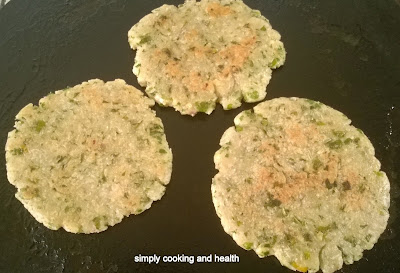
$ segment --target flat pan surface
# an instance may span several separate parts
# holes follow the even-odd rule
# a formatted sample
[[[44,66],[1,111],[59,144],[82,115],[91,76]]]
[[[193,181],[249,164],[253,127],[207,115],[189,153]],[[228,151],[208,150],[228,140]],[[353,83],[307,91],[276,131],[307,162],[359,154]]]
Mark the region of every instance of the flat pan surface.
[[[61,231],[51,231],[35,221],[14,196],[15,188],[7,182],[4,156],[0,158],[0,272],[249,272],[291,272],[273,258],[259,259],[254,252],[242,250],[222,229],[211,200],[211,179],[215,173],[213,155],[223,132],[233,124],[233,118],[241,111],[252,107],[256,104],[245,104],[236,110],[226,112],[219,106],[211,116],[200,114],[195,117],[182,116],[170,108],[155,108],[164,123],[168,141],[174,153],[173,175],[165,196],[148,211],[138,216],[125,219],[119,224],[100,234],[88,235],[76,235]],[[400,142],[400,5],[398,0],[312,1],[249,1],[245,4],[260,11],[281,34],[288,54],[285,66],[275,71],[268,87],[267,99],[284,96],[305,97],[320,101],[346,114],[357,128],[361,128],[371,140],[376,150],[376,154],[391,182],[391,215],[388,228],[372,250],[365,252],[363,259],[353,265],[344,267],[341,272],[377,272],[394,273],[400,271],[400,221],[398,217]],[[182,1],[75,1],[46,1],[13,0],[0,11],[0,145],[4,147],[8,131],[12,129],[15,114],[29,102],[37,103],[38,99],[52,91],[75,85],[92,78],[107,80],[123,77],[128,83],[139,87],[131,71],[134,55],[127,42],[127,33],[131,26],[153,9],[165,3],[178,5]],[[157,264],[135,263],[134,258],[138,255],[206,255],[213,254],[224,255],[235,254],[240,257],[240,263],[163,263]]]

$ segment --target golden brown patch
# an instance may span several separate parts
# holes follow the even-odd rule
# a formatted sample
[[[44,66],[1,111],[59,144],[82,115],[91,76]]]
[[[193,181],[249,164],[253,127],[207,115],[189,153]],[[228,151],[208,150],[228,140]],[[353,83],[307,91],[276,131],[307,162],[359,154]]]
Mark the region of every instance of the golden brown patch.
[[[167,75],[171,76],[172,77],[176,77],[180,74],[182,73],[180,66],[180,65],[177,61],[169,60],[165,68],[166,70]]]
[[[224,68],[221,73],[224,77],[242,67],[245,62],[247,61],[256,41],[256,36],[252,36],[242,40],[239,44],[234,44],[219,52],[219,56],[221,59],[220,63],[226,62],[228,64]]]
[[[201,76],[200,72],[193,71],[192,70],[187,78],[186,76],[183,80],[183,84],[190,90],[195,91],[212,91],[214,90],[214,86],[212,82],[204,79],[205,78]]]
[[[190,30],[189,29],[186,33],[185,31],[184,38],[185,40],[190,41],[194,40],[194,37],[195,39],[198,35],[198,31],[194,29]]]
[[[339,158],[334,154],[320,154],[319,159],[324,164],[318,170],[314,170],[312,167],[307,171],[297,171],[294,169],[279,170],[273,167],[263,167],[257,172],[256,179],[253,189],[254,193],[267,191],[273,195],[275,199],[277,199],[284,203],[290,202],[291,200],[295,200],[301,195],[306,193],[311,190],[323,191],[328,190],[325,183],[326,179],[332,183],[337,179],[338,174]],[[272,160],[274,156],[281,157],[287,157],[287,155],[282,155],[272,146],[264,142],[260,146],[263,151],[263,156]]]
[[[83,89],[81,93],[86,101],[88,102],[90,107],[97,108],[102,108],[103,106],[103,97],[102,97],[100,92],[96,89],[99,87],[93,86],[86,86],[85,89]]]
[[[206,11],[211,17],[219,17],[228,15],[234,12],[229,6],[223,6],[217,3],[211,3],[207,6]]]

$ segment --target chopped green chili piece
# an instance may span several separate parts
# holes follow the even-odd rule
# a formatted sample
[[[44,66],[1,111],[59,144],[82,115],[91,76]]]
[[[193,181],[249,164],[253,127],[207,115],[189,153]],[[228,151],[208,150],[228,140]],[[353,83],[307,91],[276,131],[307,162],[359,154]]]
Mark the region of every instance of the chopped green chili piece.
[[[264,26],[259,30],[264,31],[266,31],[266,27]]]

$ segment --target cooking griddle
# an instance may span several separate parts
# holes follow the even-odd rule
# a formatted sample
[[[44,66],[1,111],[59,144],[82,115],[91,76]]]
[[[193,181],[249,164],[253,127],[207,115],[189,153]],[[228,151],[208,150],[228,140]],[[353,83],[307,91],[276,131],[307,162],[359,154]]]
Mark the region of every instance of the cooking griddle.
[[[280,273],[293,271],[281,266],[275,257],[259,259],[253,251],[244,251],[223,230],[212,203],[210,187],[215,172],[213,157],[223,132],[233,124],[233,118],[240,112],[257,104],[245,104],[238,109],[224,112],[220,106],[209,116],[200,113],[194,117],[182,116],[170,108],[155,107],[157,114],[163,121],[168,140],[174,155],[172,179],[163,198],[142,214],[126,218],[119,224],[99,234],[70,234],[63,230],[53,231],[46,228],[32,217],[14,197],[16,190],[7,180],[4,154],[0,159],[0,272],[182,272],[269,272]],[[389,226],[373,249],[365,252],[362,260],[350,266],[345,265],[341,272],[400,273],[400,221],[398,217],[400,170],[400,6],[398,0],[319,1],[315,0],[245,0],[246,4],[261,11],[270,21],[274,29],[280,32],[288,54],[285,65],[274,72],[268,88],[267,99],[296,96],[318,100],[344,113],[353,120],[353,125],[363,130],[376,148],[376,154],[391,182],[391,201]],[[35,103],[50,92],[94,78],[105,80],[123,79],[142,90],[131,71],[135,53],[128,47],[127,32],[142,17],[163,4],[179,4],[184,1],[95,0],[91,1],[63,0],[13,0],[0,10],[0,145],[4,148],[8,131],[12,130],[15,114],[28,103]],[[223,255],[236,254],[241,258],[239,263],[161,263],[157,265],[135,262],[134,257],[139,254],[146,255]]]

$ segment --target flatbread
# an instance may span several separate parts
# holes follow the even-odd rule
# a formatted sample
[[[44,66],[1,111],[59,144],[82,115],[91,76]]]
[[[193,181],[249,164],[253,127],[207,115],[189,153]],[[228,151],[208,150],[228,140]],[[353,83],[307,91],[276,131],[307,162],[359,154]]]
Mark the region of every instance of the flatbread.
[[[138,214],[149,208],[153,201],[161,199],[170,180],[172,165],[172,154],[165,136],[162,122],[149,107],[154,105],[154,101],[144,96],[140,91],[121,80],[117,80],[105,83],[100,80],[90,80],[74,87],[58,91],[41,99],[38,106],[28,104],[16,116],[15,130],[9,133],[6,148],[7,172],[9,182],[17,188],[16,197],[35,218],[49,228],[55,230],[61,227],[70,232],[77,233],[94,233],[103,231],[121,221],[123,217],[132,214]]]
[[[212,184],[212,195],[216,211],[226,232],[231,235],[238,245],[248,250],[252,249],[261,257],[273,255],[286,267],[302,272],[316,272],[320,269],[325,273],[329,273],[340,269],[344,263],[349,264],[361,259],[363,251],[372,248],[386,227],[389,215],[389,182],[385,173],[380,170],[380,162],[375,158],[372,144],[362,131],[349,124],[352,122],[343,114],[319,102],[297,98],[278,98],[258,104],[253,110],[243,111],[235,119],[235,126],[227,129],[220,141],[221,148],[215,154],[214,161],[219,172],[214,178]]]
[[[273,69],[280,67],[285,61],[286,53],[278,32],[273,30],[268,20],[257,10],[253,10],[239,0],[203,0],[198,2],[190,0],[177,7],[170,5],[164,5],[154,10],[131,28],[128,34],[129,42],[132,49],[137,50],[133,72],[138,77],[138,81],[142,86],[146,86],[146,93],[161,105],[173,107],[182,114],[192,116],[199,112],[212,113],[217,103],[221,103],[224,109],[229,110],[240,106],[242,99],[247,102],[261,101],[266,95],[266,87],[270,80]]]

